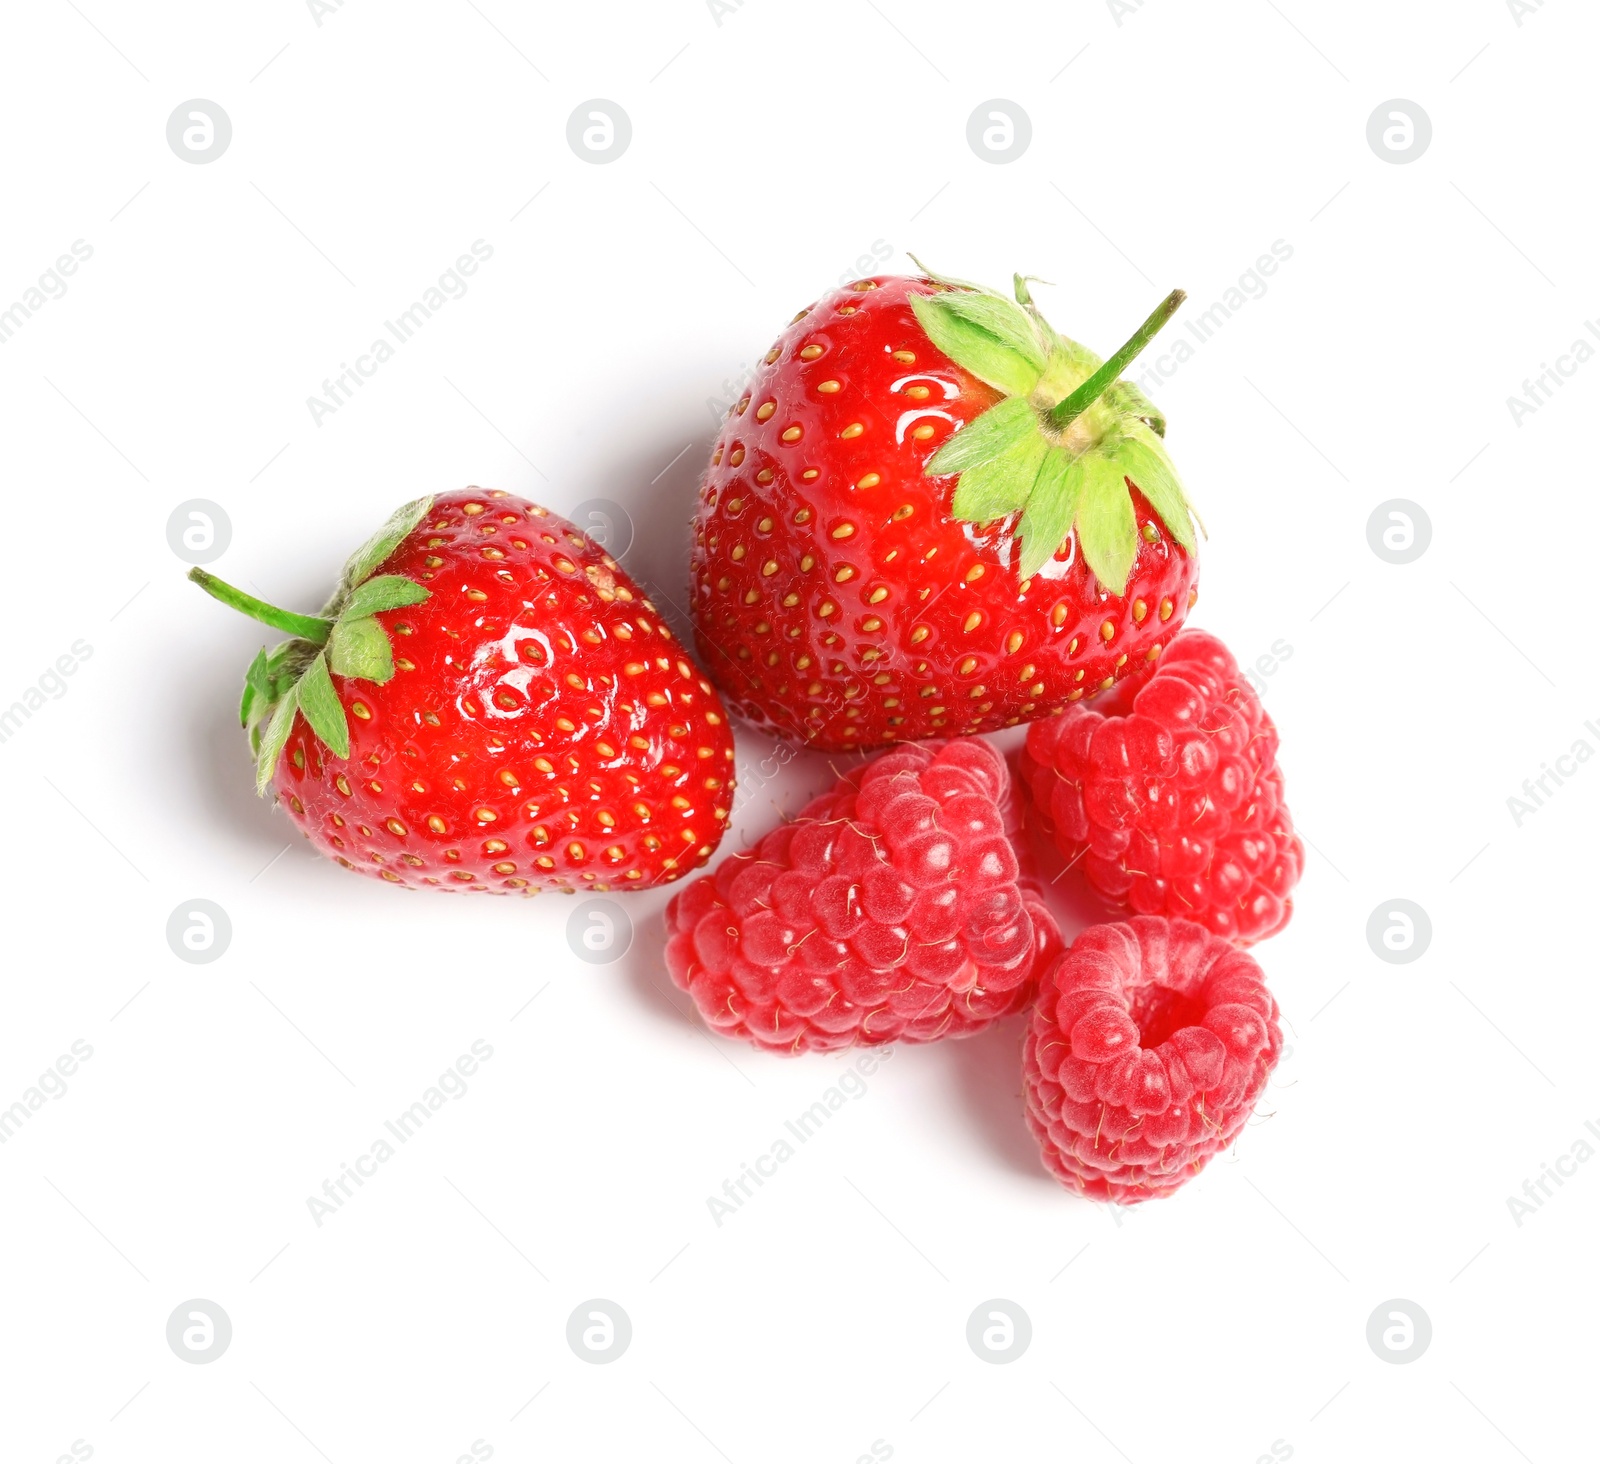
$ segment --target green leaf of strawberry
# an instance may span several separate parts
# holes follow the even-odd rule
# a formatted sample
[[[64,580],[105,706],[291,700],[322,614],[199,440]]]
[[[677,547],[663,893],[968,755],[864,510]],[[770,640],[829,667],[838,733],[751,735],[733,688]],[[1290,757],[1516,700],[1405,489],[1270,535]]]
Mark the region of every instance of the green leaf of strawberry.
[[[1049,452],[1048,444],[1029,422],[1026,432],[1000,452],[963,471],[952,501],[952,512],[957,518],[978,523],[986,523],[1022,509],[1029,500],[1040,470]],[[950,440],[955,443],[965,433],[959,433]]]
[[[341,619],[351,619],[370,616],[383,611],[419,603],[429,598],[429,591],[409,578],[392,574],[376,576],[356,585],[339,611]]]
[[[1036,492],[1031,492],[1019,524],[1019,533],[1022,541],[1021,574],[1029,575],[1051,559],[1071,531],[1081,489],[1081,474],[1072,462],[1059,453],[1046,451],[1042,455],[1035,482]]]
[[[1139,529],[1129,493],[1141,491],[1172,537],[1192,554],[1195,547],[1195,516],[1163,442],[1166,420],[1137,386],[1119,376],[1186,298],[1174,290],[1119,350],[1106,360],[1054,331],[1034,304],[1026,277],[1014,276],[1015,303],[993,291],[926,272],[943,291],[909,299],[914,316],[935,347],[1006,398],[950,437],[924,466],[928,476],[960,473],[950,510],[957,519],[981,524],[1021,512],[1019,579],[1030,579],[1074,533],[1084,560],[1105,589],[1122,595],[1139,550]]]
[[[1011,396],[1026,396],[1037,384],[1047,361],[1030,321],[1018,307],[998,296],[965,292],[952,292],[942,295],[913,297],[911,307],[922,329],[939,348],[981,380]]]
[[[332,671],[342,676],[364,679],[382,685],[394,676],[393,654],[388,635],[373,616],[353,618],[341,618],[334,626],[328,643],[327,654]]]
[[[435,500],[430,496],[411,501],[397,509],[385,522],[347,561],[335,599],[348,595],[353,588],[367,581],[423,519]]]
[[[282,698],[273,709],[257,744],[256,793],[263,797],[271,781],[273,771],[291,732],[298,709],[297,697],[290,695]]]
[[[1138,549],[1137,522],[1121,469],[1114,461],[1099,459],[1074,464],[1080,479],[1074,521],[1074,525],[1084,557],[1103,585],[1119,589],[1125,583]]]
[[[930,474],[957,473],[991,460],[1010,448],[1023,438],[1037,436],[1035,416],[1024,397],[1008,397],[969,423],[965,429],[952,435],[928,461],[927,470]]]
[[[241,726],[249,727],[252,723],[254,710],[271,700],[271,676],[266,648],[262,647],[247,670],[239,714]]]
[[[1167,423],[1164,414],[1152,403],[1135,383],[1125,380],[1118,380],[1108,387],[1103,398],[1121,417],[1134,419],[1144,424],[1159,437],[1164,437]]]
[[[296,686],[295,695],[299,708],[317,736],[337,757],[349,757],[349,729],[346,714],[332,683],[326,654],[319,653],[311,661]]]
[[[1142,431],[1135,427],[1110,449],[1108,455],[1126,477],[1138,485],[1174,538],[1190,553],[1196,552],[1197,542],[1194,527],[1198,521],[1159,438],[1147,426]]]
[[[426,588],[406,576],[375,574],[426,515],[435,500],[423,497],[401,507],[347,560],[337,589],[319,617],[282,610],[234,588],[197,567],[187,576],[216,599],[292,637],[269,650],[263,648],[248,667],[240,708],[241,724],[248,728],[257,760],[256,792],[264,795],[299,710],[319,740],[340,759],[350,755],[349,723],[330,675],[386,684],[396,673],[389,634],[375,617],[385,611],[421,603],[431,596]]]

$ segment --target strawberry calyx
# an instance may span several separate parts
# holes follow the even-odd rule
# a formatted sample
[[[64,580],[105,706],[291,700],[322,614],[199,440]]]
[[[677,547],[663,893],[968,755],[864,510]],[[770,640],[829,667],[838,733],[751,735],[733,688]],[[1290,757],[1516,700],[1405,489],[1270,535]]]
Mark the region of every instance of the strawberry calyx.
[[[955,519],[982,524],[1018,514],[1019,579],[1031,578],[1074,536],[1090,570],[1108,591],[1124,593],[1141,540],[1130,491],[1137,487],[1174,540],[1193,554],[1199,522],[1164,444],[1165,419],[1135,384],[1119,376],[1187,298],[1175,289],[1108,360],[1053,330],[1033,301],[1026,276],[1014,275],[1014,300],[984,287],[936,274],[915,261],[938,291],[910,296],[913,314],[934,345],[970,373],[1004,394],[1003,399],[949,437],[923,466],[927,476],[959,475],[950,507]]]
[[[220,602],[292,637],[269,649],[262,647],[248,668],[240,706],[240,722],[248,730],[256,764],[256,793],[264,795],[298,713],[302,713],[317,738],[339,759],[350,755],[348,718],[331,680],[332,675],[384,684],[396,673],[390,635],[376,617],[381,612],[419,603],[430,597],[430,591],[408,577],[376,572],[429,511],[434,500],[430,496],[403,505],[346,562],[337,589],[316,617],[281,609],[241,591],[196,566],[187,577]]]

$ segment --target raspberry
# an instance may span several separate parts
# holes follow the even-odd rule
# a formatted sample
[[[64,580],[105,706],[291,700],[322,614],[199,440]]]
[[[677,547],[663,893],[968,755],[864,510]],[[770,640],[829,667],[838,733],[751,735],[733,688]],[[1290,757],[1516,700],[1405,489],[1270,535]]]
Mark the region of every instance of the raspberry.
[[[713,1029],[783,1054],[967,1035],[1027,1006],[1036,989],[1037,976],[1062,947],[1056,925],[1031,885],[1023,880],[1007,832],[1008,773],[1000,754],[980,739],[910,744],[881,755],[808,805],[799,817],[690,885],[667,906],[667,967]]]
[[[1021,765],[1024,779],[1064,858],[1080,864],[1090,884],[1115,905],[1138,913],[1196,920],[1217,934],[1247,946],[1282,929],[1292,915],[1290,892],[1301,876],[1305,856],[1284,801],[1275,727],[1223,643],[1203,631],[1185,630],[1172,640],[1151,676],[1133,692],[1090,707],[1075,703],[1063,715],[1031,724]]]
[[[1140,916],[1124,923],[1095,926],[1083,932],[1043,981],[1023,1053],[1026,1115],[1046,1167],[1064,1184],[1089,1198],[1130,1204],[1172,1193],[1231,1143],[1255,1107],[1282,1049],[1278,1009],[1252,956],[1193,922]]]

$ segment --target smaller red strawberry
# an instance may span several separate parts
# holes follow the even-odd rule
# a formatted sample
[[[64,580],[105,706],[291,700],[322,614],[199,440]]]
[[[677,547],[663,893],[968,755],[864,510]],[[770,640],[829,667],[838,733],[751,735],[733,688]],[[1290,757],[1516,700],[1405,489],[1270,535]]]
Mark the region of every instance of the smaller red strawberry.
[[[1092,927],[1081,934],[1042,983],[1024,1053],[1025,1114],[1047,1167],[1064,1184],[1088,1198],[1130,1204],[1171,1194],[1231,1144],[1249,1118],[1282,1051],[1278,1008],[1253,957],[1194,923],[1141,916],[1124,923]]]
[[[1284,801],[1276,728],[1223,642],[1205,632],[1188,628],[1172,640],[1151,677],[1130,694],[1123,688],[1092,706],[1078,705],[1030,727],[1021,767],[1033,798],[1063,857],[1080,866],[1092,887],[1117,905],[1136,912],[1191,919],[1244,946],[1282,930],[1293,912],[1290,893],[1302,874],[1305,856]]]
[[[909,745],[879,757],[810,803],[798,817],[687,887],[668,907],[667,967],[713,1029],[783,1054],[967,1035],[1027,1005],[1038,973],[1061,946],[1055,923],[1032,887],[1022,880],[1007,832],[1008,774],[1000,754],[979,739]]]
[[[641,889],[678,879],[710,858],[726,827],[733,777],[734,745],[722,705],[641,589],[600,546],[551,511],[502,491],[472,487],[405,504],[347,563],[339,585],[319,615],[300,615],[265,604],[197,568],[189,576],[215,598],[292,637],[259,654],[247,672],[241,715],[256,758],[258,793],[273,786],[286,812],[318,850],[350,870],[412,888],[503,893]]]

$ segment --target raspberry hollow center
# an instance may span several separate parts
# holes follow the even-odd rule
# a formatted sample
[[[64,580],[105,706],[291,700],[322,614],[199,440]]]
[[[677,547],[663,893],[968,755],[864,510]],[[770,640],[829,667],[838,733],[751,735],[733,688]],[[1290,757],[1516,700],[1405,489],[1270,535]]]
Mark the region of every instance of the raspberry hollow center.
[[[1187,1027],[1200,1026],[1207,1012],[1207,1004],[1197,995],[1154,983],[1139,988],[1130,995],[1129,1014],[1140,1034],[1140,1046],[1145,1049],[1157,1049],[1176,1032]]]

